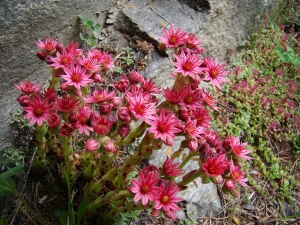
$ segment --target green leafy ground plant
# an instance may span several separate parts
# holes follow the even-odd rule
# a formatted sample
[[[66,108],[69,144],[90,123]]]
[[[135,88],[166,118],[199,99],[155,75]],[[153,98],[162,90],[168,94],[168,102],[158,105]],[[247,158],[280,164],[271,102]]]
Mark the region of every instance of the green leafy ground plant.
[[[299,61],[299,48],[300,44],[299,39],[295,39],[295,34],[287,34],[276,25],[265,22],[261,30],[253,36],[252,41],[245,41],[242,45],[244,49],[236,56],[233,63],[234,67],[230,75],[230,82],[223,86],[222,94],[218,97],[223,99],[222,103],[225,105],[219,112],[215,112],[215,128],[224,135],[240,135],[250,145],[252,150],[253,163],[246,162],[244,165],[249,174],[256,174],[256,176],[251,175],[247,176],[252,186],[260,193],[264,196],[271,195],[275,199],[279,199],[282,203],[286,201],[298,208],[296,194],[299,189],[300,184],[297,175],[296,168],[294,164],[299,156],[296,151],[291,150],[297,146],[297,142],[300,130],[299,121],[299,76],[300,72]],[[281,159],[286,157],[290,159],[291,163]]]

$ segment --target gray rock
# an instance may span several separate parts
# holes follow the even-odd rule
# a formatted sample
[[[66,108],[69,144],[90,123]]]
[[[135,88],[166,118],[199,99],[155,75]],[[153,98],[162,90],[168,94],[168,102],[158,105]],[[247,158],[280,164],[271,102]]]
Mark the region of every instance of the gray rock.
[[[0,100],[0,122],[1,126],[0,133],[0,142],[2,147],[12,142],[11,129],[9,125],[11,119],[10,115],[14,113],[20,108],[15,100],[19,96],[20,92],[14,88],[13,84],[17,83],[21,80],[31,80],[37,82],[41,85],[47,84],[50,75],[46,66],[34,55],[37,49],[35,43],[39,39],[44,40],[47,36],[56,37],[65,44],[71,41],[80,41],[79,36],[80,28],[78,16],[80,14],[86,17],[91,18],[103,25],[106,17],[107,11],[115,4],[116,0],[107,0],[103,1],[93,0],[86,1],[64,0],[47,0],[43,1],[35,0],[1,0],[0,3]]]
[[[203,184],[202,185],[201,178],[197,178],[195,181],[197,185],[192,182],[187,185],[188,187],[187,189],[178,193],[178,196],[184,198],[187,204],[186,207],[187,217],[194,221],[195,221],[200,217],[212,215],[216,215],[219,211],[220,212],[222,207],[220,199],[216,185],[212,184],[214,183]],[[166,154],[165,152],[167,147],[165,146],[160,150],[155,151],[149,159],[149,163],[161,167],[166,158]],[[191,161],[183,168],[186,174],[187,173],[192,170],[199,169],[198,161]],[[176,140],[172,146],[173,152],[179,149],[180,144],[180,140]],[[177,177],[175,182],[180,182],[183,177]],[[181,159],[176,159],[175,162],[181,162]],[[188,150],[184,150],[184,154],[188,154]],[[179,137],[178,139],[183,139]]]

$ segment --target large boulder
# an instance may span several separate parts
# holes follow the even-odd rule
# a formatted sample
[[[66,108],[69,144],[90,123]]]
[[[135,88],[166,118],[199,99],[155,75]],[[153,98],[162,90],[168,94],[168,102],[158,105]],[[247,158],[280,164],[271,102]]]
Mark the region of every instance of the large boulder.
[[[78,16],[80,14],[86,17],[93,18],[101,24],[104,24],[108,10],[116,4],[116,0],[90,0],[86,1],[64,0],[47,0],[43,1],[37,0],[1,0],[0,3],[0,95],[0,143],[1,145],[0,150],[11,144],[12,140],[11,129],[9,125],[11,120],[10,115],[14,113],[19,108],[16,99],[20,93],[13,85],[21,80],[30,80],[38,82],[41,86],[47,84],[50,74],[44,63],[39,60],[35,55],[36,47],[35,42],[39,39],[44,40],[47,36],[56,37],[65,44],[71,41],[80,41],[79,37],[80,27]]]

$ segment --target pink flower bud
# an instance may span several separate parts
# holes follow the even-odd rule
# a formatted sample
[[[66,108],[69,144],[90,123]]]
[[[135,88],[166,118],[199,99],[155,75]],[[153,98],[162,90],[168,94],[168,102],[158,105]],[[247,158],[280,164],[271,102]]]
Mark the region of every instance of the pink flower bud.
[[[76,118],[78,117],[77,114],[73,113],[71,113],[68,117],[69,124],[70,123],[74,124],[77,123],[78,119]]]
[[[139,73],[133,70],[134,71],[131,71],[128,78],[131,84],[136,84],[140,83],[144,80],[143,75],[142,75]]]
[[[39,51],[41,52],[36,52],[36,56],[41,60],[44,61],[46,59],[47,55],[47,53],[45,52]]]
[[[174,142],[175,141],[171,138],[167,137],[165,143],[164,141],[165,145],[169,146],[173,146]]]
[[[125,90],[129,88],[129,81],[126,77],[125,74],[122,74],[122,78],[115,84],[114,85],[114,86],[117,90],[121,92],[125,92]]]
[[[113,105],[114,108],[118,107],[120,104],[122,100],[122,98],[118,97],[113,97],[110,101]]]
[[[151,214],[152,216],[156,218],[156,217],[160,216],[162,211],[160,210],[162,209],[154,209],[153,207]]]
[[[103,104],[99,106],[99,109],[100,113],[105,114],[107,114],[111,112],[113,105],[111,104]]]
[[[121,138],[124,138],[129,134],[131,130],[129,126],[130,125],[122,124],[120,127],[119,125],[118,132],[120,134]]]
[[[61,121],[61,119],[58,114],[54,113],[52,113],[48,119],[48,123],[49,127],[54,128],[58,127],[60,125]]]
[[[131,116],[129,108],[125,107],[120,107],[117,114],[119,119],[127,124],[129,124],[131,120]]]
[[[190,140],[189,140],[187,144],[188,148],[192,151],[196,151],[198,148],[198,141],[196,139],[192,139]]]
[[[222,184],[223,183],[223,179],[221,175],[215,177],[211,177],[211,181],[216,184]]]
[[[87,140],[85,144],[85,147],[86,151],[92,152],[93,151],[97,150],[99,147],[99,142],[95,139],[91,138]]]
[[[17,100],[22,107],[27,107],[28,106],[28,102],[32,101],[31,100],[29,96],[27,95],[22,94],[22,95],[17,98]]]
[[[224,188],[225,186],[226,190],[231,191],[236,187],[236,185],[234,181],[232,180],[226,180],[224,184]]]
[[[111,140],[108,140],[104,141],[103,145],[106,150],[110,152],[115,152],[117,149],[114,143],[115,142]]]

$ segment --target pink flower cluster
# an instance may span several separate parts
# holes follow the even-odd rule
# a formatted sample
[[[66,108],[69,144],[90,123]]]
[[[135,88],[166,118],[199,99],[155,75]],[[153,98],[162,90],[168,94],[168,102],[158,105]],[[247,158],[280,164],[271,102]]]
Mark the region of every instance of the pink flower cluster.
[[[151,164],[150,166],[143,168],[139,174],[138,180],[132,180],[133,185],[128,189],[135,194],[134,201],[137,202],[141,200],[143,205],[151,204],[150,202],[154,203],[152,214],[154,216],[159,216],[162,212],[171,219],[176,220],[176,211],[180,210],[176,203],[184,200],[185,199],[176,196],[176,195],[180,189],[175,182],[171,182],[159,178],[159,171],[157,167]],[[183,172],[177,168],[178,164],[172,164],[173,160],[167,159],[165,163],[164,162],[163,172],[170,173],[170,172],[174,175],[178,175]],[[179,170],[177,173],[171,172],[172,169]]]
[[[123,74],[119,80],[113,84],[114,89],[102,88],[101,84],[90,89],[91,84],[102,82],[102,76],[115,67],[111,54],[95,49],[85,52],[72,42],[65,47],[54,39],[47,38],[43,41],[38,40],[37,45],[42,51],[37,52],[37,56],[48,64],[52,70],[52,79],[51,86],[44,90],[36,84],[31,82],[22,82],[14,86],[24,93],[17,100],[24,109],[24,117],[30,120],[30,124],[41,126],[45,124],[60,136],[82,135],[81,141],[87,152],[97,151],[101,148],[109,152],[117,152],[126,138],[131,134],[131,123],[138,121],[144,121],[145,125],[143,132],[149,140],[149,147],[154,149],[161,148],[163,144],[173,147],[175,136],[181,136],[185,138],[181,146],[188,149],[199,157],[199,164],[203,180],[208,179],[218,184],[222,184],[225,189],[239,197],[237,184],[246,187],[245,173],[241,169],[241,158],[247,160],[252,159],[248,155],[251,151],[246,149],[246,143],[241,143],[238,137],[229,137],[223,141],[211,127],[211,118],[208,107],[218,111],[217,103],[210,93],[198,87],[201,81],[210,82],[215,90],[220,89],[223,83],[227,81],[225,76],[230,72],[225,70],[225,64],[219,64],[217,59],[213,60],[209,57],[201,59],[200,54],[205,50],[198,44],[202,43],[194,35],[183,32],[179,29],[175,31],[171,25],[169,30],[163,29],[164,36],[160,37],[161,43],[159,49],[173,48],[174,52],[174,70],[171,74],[175,79],[174,88],[159,88],[149,79],[145,79],[143,75],[136,71],[132,71],[128,74]],[[137,180],[133,180],[130,190],[134,194],[134,202],[141,201],[143,205],[154,204],[153,214],[157,215],[163,213],[172,219],[176,219],[176,213],[179,209],[176,203],[184,199],[175,196],[180,189],[175,182],[173,178],[184,173],[179,164],[174,162],[174,158],[168,156],[160,170],[153,166],[142,169]],[[166,99],[160,103],[158,97],[159,93]]]

